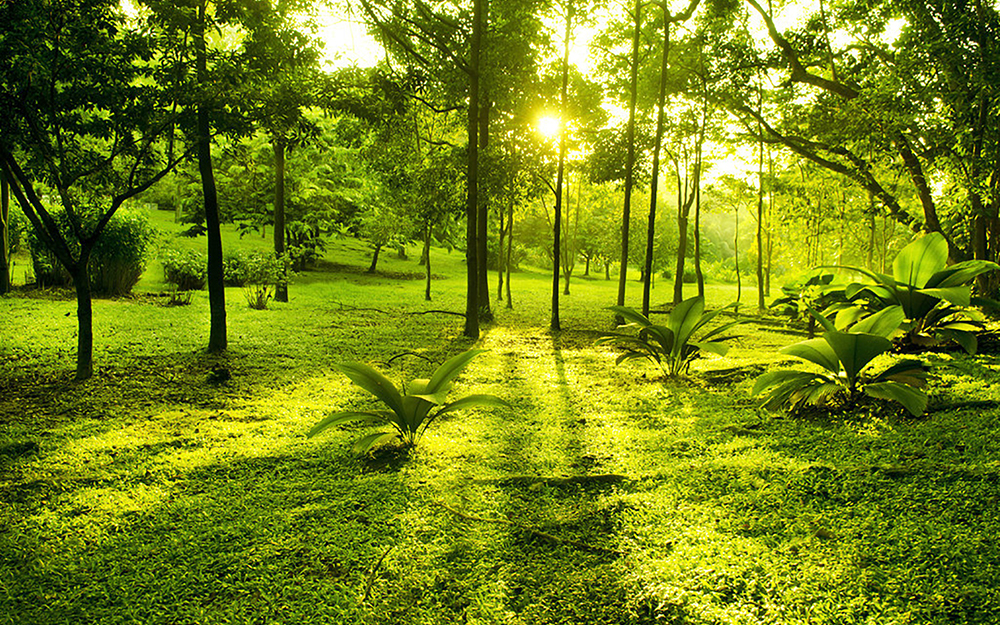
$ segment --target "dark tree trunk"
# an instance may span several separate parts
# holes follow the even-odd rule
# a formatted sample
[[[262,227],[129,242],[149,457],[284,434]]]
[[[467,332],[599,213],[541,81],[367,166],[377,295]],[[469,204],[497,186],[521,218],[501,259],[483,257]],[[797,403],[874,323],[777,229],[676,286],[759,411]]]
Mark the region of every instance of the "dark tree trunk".
[[[207,103],[198,103],[197,111],[198,146],[197,150],[199,171],[201,178],[206,220],[208,256],[208,273],[207,278],[210,306],[210,332],[208,351],[213,352],[224,351],[227,347],[226,313],[221,235],[218,200],[211,157],[211,131],[209,110]],[[196,70],[198,83],[206,86],[208,82],[207,69],[207,55],[204,34],[206,4],[202,3],[199,7],[199,13],[194,32],[194,41],[196,56]]]
[[[694,243],[695,247],[695,270],[698,296],[703,298],[705,293],[704,278],[702,267],[702,261],[700,227],[701,198],[700,195],[700,176],[695,188],[695,214],[694,235],[695,239]]]
[[[634,182],[635,140],[635,119],[637,103],[639,48],[641,29],[641,14],[642,4],[641,0],[635,0],[633,16],[633,35],[630,64],[629,114],[626,133],[626,162],[623,211],[621,233],[621,257],[619,271],[617,306],[625,306],[625,299],[629,244],[629,237],[631,198]],[[624,320],[618,315],[615,322],[620,325]],[[606,265],[606,274],[610,266]]]
[[[377,264],[382,246],[382,244],[376,245],[373,252],[372,261],[369,267],[365,272],[373,275],[376,271]]]
[[[431,235],[431,226],[428,221],[425,231],[425,237],[422,255],[426,271],[426,278],[425,301],[431,301],[431,262],[430,257]]]
[[[5,174],[0,171],[0,295],[10,292],[11,288],[10,274],[11,270],[9,232],[9,209],[10,199],[8,181]]]
[[[489,289],[488,266],[487,260],[488,252],[488,233],[489,193],[480,188],[478,200],[477,235],[477,250],[478,292],[480,321],[490,323],[493,319]],[[479,140],[480,154],[485,156],[489,147],[489,126],[491,103],[488,96],[481,99],[479,110]]]
[[[573,11],[572,1],[567,8],[562,69],[562,81],[560,97],[560,140],[553,224],[553,273],[552,296],[552,311],[550,325],[551,331],[560,331],[559,304],[560,259],[561,250],[562,192],[567,146],[565,135],[567,108],[568,76],[568,62]]]
[[[78,333],[78,346],[75,378],[79,381],[89,379],[93,373],[93,332],[92,295],[88,269],[90,249],[82,251],[79,261],[70,268],[74,284],[77,301]]]
[[[660,76],[657,109],[657,125],[655,135],[654,152],[651,185],[650,190],[651,195],[647,231],[646,252],[644,274],[642,310],[644,315],[648,316],[650,307],[650,296],[655,228],[655,224],[660,154],[664,132],[664,124],[667,72],[670,40],[669,31],[670,22],[668,12],[664,6],[663,13],[663,50],[660,68]],[[678,254],[678,265],[682,267],[683,250],[679,249]],[[681,236],[686,239],[686,233],[682,231]],[[682,210],[679,204],[678,211]]]
[[[506,277],[507,309],[513,309],[511,289],[512,252],[513,231],[514,223],[514,201],[510,202],[508,216],[507,239],[507,247],[505,267],[506,267]]]
[[[467,227],[466,255],[467,265],[467,295],[464,334],[467,338],[479,339],[478,259],[477,230],[478,204],[478,120],[481,41],[485,0],[474,0],[473,11],[473,30],[470,42],[469,95],[467,119],[467,189],[466,207]]]
[[[757,224],[756,233],[757,255],[756,269],[758,302],[758,311],[762,312],[766,309],[763,265],[764,257],[763,237],[764,217],[763,160],[764,145],[762,128],[758,126],[759,139],[758,148],[758,187],[757,210]]]
[[[276,138],[272,141],[275,160],[275,189],[274,212],[274,230],[273,234],[275,254],[283,268],[275,292],[275,301],[282,302],[288,302],[287,275],[283,258],[285,251],[285,156],[286,146],[283,138]]]

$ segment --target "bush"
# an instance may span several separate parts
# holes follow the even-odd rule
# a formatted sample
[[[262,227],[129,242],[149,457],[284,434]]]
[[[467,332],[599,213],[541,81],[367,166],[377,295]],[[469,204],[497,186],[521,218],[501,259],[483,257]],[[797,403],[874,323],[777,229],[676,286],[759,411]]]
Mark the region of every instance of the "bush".
[[[91,288],[94,293],[115,296],[128,294],[138,281],[145,268],[147,251],[154,233],[143,212],[120,209],[108,223],[92,251],[89,267]],[[68,286],[73,283],[71,276],[33,230],[28,230],[27,241],[37,285],[42,286]],[[72,232],[65,211],[56,208],[51,213],[75,253],[79,249],[79,244]],[[90,226],[84,217],[84,229]]]
[[[207,261],[204,255],[194,251],[166,250],[163,254],[162,261],[165,281],[173,285],[178,291],[199,290],[204,288],[207,280]]]
[[[249,268],[247,255],[242,252],[235,252],[237,253],[225,257],[223,261],[223,269],[225,286],[232,287],[243,287],[247,285],[249,278]]]
[[[275,285],[285,280],[284,260],[276,258],[271,254],[262,252],[257,252],[244,257],[243,261],[246,269],[246,281],[243,286],[244,294],[250,307],[257,310],[266,309],[268,301],[274,297],[274,289]]]

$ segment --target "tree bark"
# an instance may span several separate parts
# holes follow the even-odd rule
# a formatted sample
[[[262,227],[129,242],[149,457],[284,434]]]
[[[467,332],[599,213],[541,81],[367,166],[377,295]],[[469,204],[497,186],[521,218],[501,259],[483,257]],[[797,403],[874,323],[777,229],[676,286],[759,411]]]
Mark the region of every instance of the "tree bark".
[[[431,301],[431,261],[430,257],[431,235],[431,225],[429,221],[427,222],[425,230],[425,237],[422,256],[425,266],[426,276],[425,301]]]
[[[467,228],[466,234],[467,290],[464,335],[469,338],[479,339],[479,302],[477,225],[478,211],[478,125],[480,62],[483,19],[485,0],[474,0],[473,9],[473,30],[470,39],[469,88],[469,97],[467,117],[467,191],[466,206]]]
[[[631,198],[634,182],[635,142],[635,120],[637,103],[638,79],[639,46],[641,33],[641,14],[642,4],[641,0],[636,0],[633,13],[633,36],[630,63],[629,115],[627,124],[626,137],[627,144],[624,197],[621,232],[622,236],[617,303],[618,306],[625,306],[625,298],[629,245],[630,212]],[[617,315],[616,324],[621,325],[625,320]],[[610,268],[606,264],[606,271]]]
[[[376,271],[377,264],[382,246],[381,244],[375,246],[373,254],[372,261],[369,267],[365,272],[373,275]]]
[[[10,199],[8,181],[4,173],[0,171],[0,295],[9,293],[11,289],[11,282],[10,278],[11,272],[9,226],[9,209]]]
[[[757,281],[758,311],[762,313],[766,308],[763,270],[764,252],[763,243],[764,207],[763,168],[763,156],[764,146],[762,130],[758,124],[759,139],[758,144],[758,186],[756,242],[757,248],[756,271]]]
[[[695,223],[694,227],[695,247],[695,270],[698,296],[703,298],[705,293],[704,278],[702,267],[700,224],[701,201],[700,190],[700,177],[695,188]]]
[[[663,12],[663,50],[660,67],[660,76],[657,109],[657,123],[655,137],[652,175],[650,191],[650,206],[648,220],[645,262],[644,267],[643,298],[642,305],[643,315],[649,316],[650,304],[650,296],[655,228],[656,209],[659,173],[660,155],[664,132],[666,88],[670,38],[670,21],[668,11],[664,5]],[[683,252],[679,248],[678,255],[679,259],[683,258]],[[678,261],[678,265],[682,266],[683,260]],[[682,207],[678,206],[678,212]]]
[[[564,41],[564,50],[562,66],[562,81],[560,97],[560,139],[553,225],[553,266],[552,305],[550,325],[550,330],[556,332],[561,330],[559,314],[559,298],[562,204],[562,191],[567,148],[566,143],[566,124],[568,89],[568,62],[573,12],[572,0],[567,8]]]
[[[208,352],[219,352],[227,349],[227,338],[225,296],[220,222],[218,201],[211,156],[211,127],[208,103],[202,102],[197,105],[198,154],[198,165],[201,178],[206,220],[208,257],[207,278],[210,307],[210,333],[208,347]],[[206,15],[205,2],[198,6],[198,18],[194,30],[194,42],[196,57],[196,72],[198,83],[206,86],[208,82],[207,67],[207,56],[204,32]]]
[[[507,236],[507,249],[505,266],[506,268],[506,277],[507,309],[513,309],[511,289],[512,252],[513,231],[514,223],[514,203],[512,200],[509,206]]]
[[[286,146],[283,138],[277,137],[272,140],[272,144],[275,160],[275,182],[274,223],[273,234],[275,255],[282,266],[282,271],[275,292],[275,301],[282,302],[288,302],[287,272],[283,257],[285,253],[285,157]]]
[[[488,266],[487,260],[488,254],[488,230],[489,194],[481,189],[478,195],[477,235],[477,260],[479,313],[481,322],[490,323],[493,319],[493,314],[491,308],[491,299],[489,291]],[[489,97],[481,98],[479,109],[479,151],[481,155],[486,155],[489,147],[489,125],[491,105]]]
[[[77,300],[78,338],[77,358],[75,378],[78,382],[91,378],[93,374],[93,330],[92,295],[88,269],[89,261],[89,249],[81,251],[80,259],[70,268],[73,279]]]

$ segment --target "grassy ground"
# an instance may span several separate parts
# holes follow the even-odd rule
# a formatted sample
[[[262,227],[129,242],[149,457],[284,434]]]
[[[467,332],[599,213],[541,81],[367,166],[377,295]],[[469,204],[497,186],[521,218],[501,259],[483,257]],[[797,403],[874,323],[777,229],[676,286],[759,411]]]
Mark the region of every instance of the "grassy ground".
[[[458,317],[417,311],[464,308],[461,255],[435,250],[434,302],[425,302],[417,262],[384,256],[379,276],[365,275],[366,248],[356,241],[333,242],[320,270],[299,276],[291,286],[291,302],[250,311],[237,288],[227,292],[231,350],[224,356],[205,356],[209,305],[203,292],[189,306],[165,307],[154,297],[95,301],[95,378],[81,385],[68,382],[74,359],[74,303],[60,294],[18,294],[0,303],[0,567],[0,623],[684,623],[999,623],[1000,453],[996,430],[999,366],[994,355],[935,354],[931,412],[917,420],[890,410],[862,417],[792,417],[761,412],[747,396],[756,374],[781,361],[775,349],[799,339],[773,323],[751,325],[727,358],[698,361],[689,380],[665,382],[640,363],[613,367],[614,353],[592,344],[611,319],[601,308],[614,300],[615,285],[600,279],[576,280],[563,300],[563,333],[548,334],[549,277],[526,271],[514,277],[515,310],[501,308],[479,344],[488,350],[460,378],[461,392],[489,392],[508,399],[512,408],[470,411],[436,422],[411,454],[386,449],[360,459],[349,450],[358,428],[304,437],[328,411],[372,405],[332,365],[350,359],[374,363],[399,380],[427,371],[423,358],[393,355],[411,351],[438,361],[469,347]],[[710,304],[725,304],[736,295],[730,286],[710,288]],[[152,266],[139,290],[157,290],[160,278]],[[174,245],[173,226],[163,219],[164,245]],[[253,244],[228,233],[227,245]],[[629,301],[638,301],[638,284],[630,283]],[[665,283],[653,300],[670,297]]]

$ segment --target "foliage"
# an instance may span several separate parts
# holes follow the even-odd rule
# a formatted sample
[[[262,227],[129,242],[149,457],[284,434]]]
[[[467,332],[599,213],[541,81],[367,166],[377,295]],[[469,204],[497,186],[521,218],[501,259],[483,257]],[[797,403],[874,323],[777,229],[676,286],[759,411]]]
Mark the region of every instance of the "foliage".
[[[923,362],[906,358],[874,376],[864,372],[874,359],[892,349],[891,338],[905,318],[901,307],[893,306],[874,314],[855,324],[849,333],[838,331],[831,321],[818,312],[813,312],[826,330],[820,338],[812,339],[783,348],[780,352],[806,360],[822,367],[825,371],[780,370],[767,373],[758,378],[751,392],[753,397],[765,393],[764,407],[770,410],[785,408],[794,409],[804,404],[823,406],[834,406],[846,401],[848,405],[856,401],[859,392],[876,399],[886,399],[899,402],[914,416],[922,415],[929,401],[924,391],[926,374]]]
[[[180,291],[200,290],[205,287],[207,276],[207,262],[203,254],[190,250],[181,251],[170,249],[164,252],[161,259],[164,272],[164,280],[173,285]]]
[[[665,375],[672,377],[686,374],[692,361],[706,352],[724,356],[730,347],[724,342],[737,337],[725,333],[731,328],[746,321],[738,320],[725,323],[701,335],[697,340],[693,340],[695,334],[731,305],[704,313],[704,297],[694,297],[683,301],[670,312],[666,325],[653,324],[647,317],[629,307],[614,306],[607,308],[631,322],[622,327],[639,329],[639,335],[618,332],[605,334],[597,341],[598,345],[610,344],[626,350],[616,359],[616,364],[636,358],[645,358],[660,366]]]
[[[146,215],[138,210],[119,210],[113,216],[94,245],[88,269],[91,287],[95,293],[113,296],[125,295],[131,291],[145,270],[147,253],[153,234]],[[36,282],[39,286],[66,286],[72,283],[72,277],[50,249],[33,229],[29,229],[26,238],[31,255]],[[74,235],[69,216],[63,209],[52,209],[51,213],[66,240],[74,250],[79,250],[79,242]]]
[[[256,252],[245,256],[246,280],[243,286],[244,294],[250,307],[257,310],[264,310],[267,306],[267,302],[274,298],[274,288],[285,279],[286,272],[284,270],[285,258],[276,258],[273,254],[264,252]]]
[[[369,366],[359,363],[343,363],[338,366],[357,386],[373,395],[389,409],[363,412],[351,411],[337,412],[326,417],[309,432],[310,437],[330,427],[353,421],[392,426],[394,431],[369,434],[357,440],[354,445],[354,451],[363,454],[378,444],[387,442],[397,437],[401,438],[405,446],[413,446],[431,423],[443,414],[475,406],[494,406],[507,405],[504,401],[491,395],[481,394],[470,395],[451,402],[445,403],[454,379],[482,350],[469,350],[450,359],[436,369],[428,379],[414,379],[399,390],[383,375]]]
[[[947,241],[939,233],[929,233],[904,247],[893,261],[893,275],[889,276],[858,267],[843,267],[870,277],[874,283],[851,283],[842,290],[844,298],[850,303],[836,303],[827,307],[826,314],[835,313],[837,327],[842,330],[872,312],[895,306],[899,306],[904,315],[902,343],[922,347],[952,340],[959,344],[970,354],[975,353],[977,346],[976,332],[983,328],[981,317],[967,308],[972,300],[972,282],[977,276],[1000,269],[1000,265],[985,260],[970,260],[947,266],[949,251]]]

